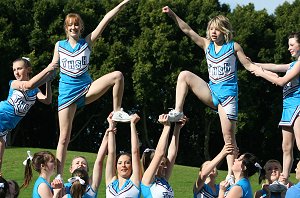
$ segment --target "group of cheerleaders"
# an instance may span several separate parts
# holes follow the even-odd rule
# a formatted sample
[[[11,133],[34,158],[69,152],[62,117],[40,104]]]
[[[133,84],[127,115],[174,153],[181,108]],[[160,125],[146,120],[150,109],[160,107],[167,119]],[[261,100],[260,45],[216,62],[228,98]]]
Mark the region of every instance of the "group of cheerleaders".
[[[155,150],[147,148],[140,157],[138,135],[136,129],[136,125],[140,118],[137,114],[128,115],[121,107],[124,85],[124,78],[121,72],[115,71],[107,74],[93,81],[88,72],[90,54],[93,44],[102,33],[110,21],[119,13],[130,0],[124,0],[105,15],[94,31],[89,34],[84,38],[80,38],[85,26],[79,14],[71,13],[66,16],[64,26],[67,38],[56,43],[52,62],[43,70],[30,79],[31,67],[30,60],[24,57],[14,60],[12,68],[16,79],[9,82],[10,88],[8,98],[0,103],[0,168],[5,148],[6,135],[13,130],[37,99],[46,104],[50,104],[52,100],[51,82],[56,75],[55,71],[59,68],[60,72],[58,104],[59,125],[60,133],[56,156],[47,151],[37,152],[26,160],[25,179],[22,187],[27,187],[32,179],[32,168],[40,174],[33,187],[33,197],[91,197],[104,196],[104,192],[98,191],[102,176],[103,162],[107,153],[105,173],[106,191],[106,197],[139,197],[152,198],[174,197],[174,193],[168,182],[177,156],[180,130],[185,125],[187,118],[182,111],[187,93],[190,89],[204,104],[218,111],[224,140],[224,147],[214,159],[203,163],[194,186],[194,197],[238,197],[249,198],[253,196],[249,177],[258,172],[267,182],[260,191],[255,193],[255,197],[284,197],[287,189],[294,189],[296,185],[290,185],[289,176],[293,161],[293,148],[295,140],[300,150],[300,89],[299,84],[300,62],[300,32],[292,33],[288,38],[288,49],[295,61],[288,64],[254,63],[244,53],[240,45],[232,40],[232,28],[228,19],[221,15],[212,18],[207,25],[206,37],[202,37],[193,30],[167,6],[162,8],[162,12],[171,17],[179,28],[199,46],[204,50],[208,66],[209,84],[193,73],[188,71],[181,71],[177,79],[175,108],[167,114],[159,115],[158,122],[164,126]],[[283,110],[281,120],[279,124],[282,128],[283,167],[277,160],[269,160],[263,168],[257,163],[258,159],[252,153],[245,153],[238,156],[238,150],[234,133],[236,126],[238,109],[237,59],[251,73],[267,80],[276,85],[283,86]],[[70,169],[72,176],[67,183],[62,179],[64,167],[74,116],[77,109],[98,99],[107,92],[112,87],[113,101],[113,107],[112,112],[107,118],[109,125],[103,138],[90,177],[87,160],[82,156],[75,157],[72,161]],[[129,122],[131,130],[131,154],[127,153],[116,154],[116,122]],[[217,166],[226,157],[228,168],[228,174],[225,180],[216,185]],[[46,83],[46,90],[43,94],[38,87]],[[168,143],[172,122],[176,125]],[[60,176],[51,181],[51,177],[55,172]],[[281,78],[276,72],[287,72]]]

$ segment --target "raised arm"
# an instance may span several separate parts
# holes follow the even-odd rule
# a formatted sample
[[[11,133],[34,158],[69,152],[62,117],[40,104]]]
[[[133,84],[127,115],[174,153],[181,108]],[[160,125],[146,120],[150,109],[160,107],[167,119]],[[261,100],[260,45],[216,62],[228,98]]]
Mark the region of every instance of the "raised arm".
[[[204,50],[206,49],[210,42],[210,41],[205,38],[200,36],[185,22],[180,18],[167,6],[166,6],[162,8],[162,12],[165,13],[167,13],[175,22],[178,27],[188,36],[200,47]]]
[[[100,22],[94,31],[91,33],[85,38],[90,47],[92,45],[96,39],[100,36],[108,24],[113,18],[115,16],[119,13],[122,9],[129,1],[130,0],[123,0],[123,1],[110,11],[108,12]]]
[[[242,65],[244,66],[246,70],[251,71],[251,72],[257,69],[258,67],[258,66],[254,64],[249,60],[244,53],[242,48],[239,44],[235,42],[234,44],[234,48],[237,56]]]
[[[227,155],[232,153],[234,151],[234,147],[232,144],[228,143],[226,143],[223,148],[217,156],[211,161],[203,165],[201,171],[199,171],[199,174],[194,186],[194,190],[193,188],[194,193],[198,193],[204,185],[206,179],[209,175]]]
[[[131,144],[132,162],[132,172],[131,179],[136,186],[139,186],[140,184],[140,172],[141,166],[140,162],[139,145],[139,141],[136,128],[136,124],[140,119],[140,117],[136,114],[132,115],[131,116],[131,121],[130,125],[131,129]]]
[[[95,161],[93,170],[91,178],[92,178],[91,182],[90,182],[92,189],[96,192],[98,189],[101,182],[102,176],[103,163],[105,156],[107,152],[108,137],[109,133],[107,130],[102,140],[102,142],[99,148],[96,160]]]
[[[290,64],[282,64],[266,63],[262,63],[252,62],[252,60],[248,57],[246,58],[252,63],[260,67],[261,67],[265,70],[273,72],[286,72],[288,69]]]
[[[187,120],[187,117],[185,116],[179,121],[181,122],[176,122],[175,125],[172,137],[170,144],[168,148],[167,162],[166,175],[166,180],[169,180],[170,176],[171,176],[172,172],[175,162],[177,155],[179,142],[180,132],[181,129],[185,124]]]
[[[159,116],[159,122],[163,124],[164,126],[163,130],[157,145],[154,156],[149,166],[145,171],[142,178],[142,183],[147,186],[151,184],[154,180],[154,177],[157,170],[165,154],[168,143],[168,139],[171,126],[170,127],[170,123],[168,120],[168,116],[167,114],[163,114]]]
[[[283,86],[287,84],[289,82],[294,78],[300,74],[300,62],[296,62],[292,69],[288,72],[282,77],[275,76],[270,74],[270,72],[266,72],[261,68],[253,72],[256,76],[259,76],[269,81],[274,84],[281,86]]]
[[[106,131],[107,134],[108,132],[108,154],[106,162],[106,186],[110,184],[112,181],[112,180],[116,178],[115,164],[116,162],[116,149],[115,132],[116,132],[115,123],[116,122],[112,121],[112,115],[111,113],[107,119],[109,123],[109,127]]]
[[[36,88],[41,82],[42,81],[43,81],[45,76],[50,72],[55,72],[53,71],[57,68],[57,64],[51,63],[48,66],[39,73],[29,80],[27,81],[20,81],[16,80],[12,81],[11,87],[15,89],[23,90],[27,90]]]

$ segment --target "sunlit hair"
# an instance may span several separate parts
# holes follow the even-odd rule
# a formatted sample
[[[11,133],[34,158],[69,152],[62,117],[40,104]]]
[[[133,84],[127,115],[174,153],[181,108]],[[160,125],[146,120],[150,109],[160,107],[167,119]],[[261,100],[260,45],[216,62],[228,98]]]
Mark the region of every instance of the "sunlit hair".
[[[77,23],[79,25],[80,29],[80,34],[78,35],[81,35],[83,33],[84,29],[84,23],[82,19],[79,14],[75,13],[70,13],[65,17],[64,26],[65,31],[67,38],[68,36],[67,26],[68,27],[70,20],[73,23]]]
[[[21,188],[26,187],[24,188],[28,187],[33,175],[32,172],[32,168],[40,174],[41,172],[41,165],[46,165],[49,161],[54,160],[56,163],[56,159],[55,157],[51,152],[47,151],[43,151],[33,154],[32,163],[30,159],[27,159],[26,166],[25,165],[24,181],[21,187]]]
[[[87,168],[87,172],[89,172],[89,167],[87,159],[83,156],[76,156],[74,157],[73,158],[71,162],[70,167],[71,169],[72,167],[73,161],[78,158],[81,158],[85,160],[86,162]]]
[[[81,184],[80,181],[76,181],[72,183],[72,185],[70,189],[70,194],[71,194],[73,198],[81,198],[84,194],[86,192],[86,188],[89,181],[89,177],[87,171],[86,171],[83,169],[75,169],[73,173],[72,172],[72,177],[76,177],[76,176],[81,178],[81,179],[85,181],[85,184]]]
[[[245,179],[246,178],[248,178],[255,174],[257,172],[259,172],[259,168],[256,166],[255,165],[258,161],[257,157],[251,153],[247,153],[243,154],[242,164],[247,168],[243,171]]]
[[[260,185],[262,181],[268,178],[266,178],[266,173],[268,165],[272,163],[273,163],[277,164],[280,170],[279,169],[280,173],[282,171],[282,167],[281,163],[277,160],[273,159],[269,160],[265,163],[265,164],[262,170],[261,169],[261,173],[259,177],[259,183]]]
[[[143,152],[141,160],[142,161],[143,171],[146,171],[150,164],[154,156],[155,152],[155,150],[153,149],[147,149]]]
[[[288,39],[293,38],[295,38],[298,44],[300,44],[300,39],[299,41],[300,37],[300,32],[294,32],[290,34],[288,38]]]
[[[0,177],[0,181],[1,185],[0,190],[0,198],[3,198],[1,197],[5,198],[7,192],[9,188],[9,186],[6,180],[1,176]]]
[[[212,40],[209,32],[211,27],[214,27],[224,34],[224,38],[226,42],[229,42],[233,37],[233,32],[231,23],[230,23],[228,18],[222,15],[219,15],[213,18],[209,21],[207,26],[206,37],[208,40]]]

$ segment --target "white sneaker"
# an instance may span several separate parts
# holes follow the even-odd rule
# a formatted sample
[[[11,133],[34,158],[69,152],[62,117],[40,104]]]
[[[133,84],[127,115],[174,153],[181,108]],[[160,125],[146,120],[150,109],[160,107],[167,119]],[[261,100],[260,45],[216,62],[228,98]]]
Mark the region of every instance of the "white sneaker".
[[[124,113],[123,108],[121,108],[120,111],[114,112],[112,118],[113,121],[120,122],[130,122],[131,118],[131,116],[129,116],[125,111]]]
[[[168,116],[168,120],[171,122],[179,122],[179,120],[183,118],[184,115],[183,112],[179,112],[174,110],[173,108],[170,112],[169,110]]]
[[[278,181],[274,181],[273,183],[269,185],[269,188],[270,192],[282,192],[287,190],[287,187],[282,183]]]
[[[227,180],[230,186],[234,184],[235,183],[235,179],[233,175],[227,175],[226,178],[226,182]]]

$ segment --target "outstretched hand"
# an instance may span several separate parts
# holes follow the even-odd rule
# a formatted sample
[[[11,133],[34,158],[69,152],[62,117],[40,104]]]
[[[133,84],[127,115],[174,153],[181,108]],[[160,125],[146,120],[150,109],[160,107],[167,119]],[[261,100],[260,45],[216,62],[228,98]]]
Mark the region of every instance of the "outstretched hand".
[[[235,146],[234,145],[230,143],[226,143],[223,148],[221,152],[222,152],[223,155],[234,154]]]
[[[54,179],[51,183],[51,187],[54,189],[59,189],[63,188],[63,184],[61,179]]]
[[[175,123],[175,126],[180,128],[180,129],[185,125],[188,120],[188,119],[184,114],[184,117],[179,120],[179,121]]]
[[[162,8],[162,12],[165,13],[170,14],[174,12],[171,10],[172,9],[167,6],[166,6]]]
[[[219,187],[220,191],[224,191],[224,193],[229,185],[229,182],[226,180],[225,180],[220,182]]]
[[[131,115],[131,123],[136,124],[140,119],[141,118],[137,115],[139,114],[134,113],[136,114]]]
[[[58,64],[53,62],[51,62],[47,67],[48,71],[52,71],[58,68]]]
[[[158,122],[164,125],[170,125],[170,123],[168,119],[168,114],[161,114],[159,117]]]
[[[112,130],[116,128],[116,122],[112,120],[113,112],[111,112],[107,118],[107,120],[109,124],[109,129]]]
[[[261,67],[257,67],[255,70],[251,71],[251,73],[259,77],[261,77],[264,72],[263,68]]]

